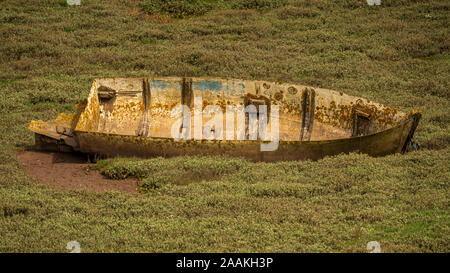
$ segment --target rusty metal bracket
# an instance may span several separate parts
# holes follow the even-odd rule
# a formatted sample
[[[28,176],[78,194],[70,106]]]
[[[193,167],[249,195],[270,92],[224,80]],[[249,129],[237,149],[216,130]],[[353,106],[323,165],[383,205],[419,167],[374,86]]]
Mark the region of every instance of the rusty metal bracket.
[[[192,79],[190,78],[183,78],[182,83],[182,89],[181,104],[186,106],[191,107],[191,106],[193,102],[193,98]]]
[[[109,100],[117,96],[118,95],[118,91],[115,90],[105,86],[101,86],[97,89],[98,91],[98,96],[100,100]]]
[[[193,106],[193,98],[194,96],[192,86],[192,80],[193,79],[184,77],[182,80],[181,105],[184,105],[190,108]],[[189,130],[190,126],[190,116],[185,116],[185,112],[183,110],[182,115],[183,115],[182,119],[182,122],[180,126],[179,132],[184,135],[186,132],[182,130]]]
[[[353,108],[353,120],[352,133],[352,137],[356,136],[360,136],[367,135],[369,132],[371,120],[370,118],[370,114],[367,113],[359,109],[355,108]]]
[[[401,153],[405,153],[407,150],[408,146],[411,142],[412,140],[416,129],[422,116],[421,112],[417,111],[411,113],[410,119],[413,119],[413,123],[407,137],[405,142],[402,148]]]
[[[315,98],[315,90],[312,88],[305,88],[302,93],[302,125],[300,133],[300,141],[309,141],[311,137],[313,126],[314,120]]]
[[[266,105],[267,107],[267,115],[266,119],[268,125],[270,121],[271,120],[267,117],[270,117],[270,109],[271,104],[270,99],[262,95],[255,95],[248,93],[244,98],[244,107],[246,107],[249,105],[254,105],[256,109],[256,112],[246,112],[245,117],[245,138],[248,139],[250,134],[249,129],[250,115],[254,115],[256,116],[257,126],[259,126],[259,119],[261,118],[261,114],[263,114],[259,112],[259,106],[262,105]]]
[[[151,90],[148,78],[144,78],[143,81],[143,91],[142,95],[144,106],[143,115],[139,123],[137,135],[146,137],[149,135],[150,123],[150,108]]]

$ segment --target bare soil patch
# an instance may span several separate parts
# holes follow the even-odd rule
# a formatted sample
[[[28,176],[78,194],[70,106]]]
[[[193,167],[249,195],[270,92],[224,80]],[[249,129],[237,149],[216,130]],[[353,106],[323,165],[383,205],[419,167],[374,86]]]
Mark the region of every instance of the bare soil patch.
[[[57,189],[64,190],[85,189],[97,192],[113,191],[117,191],[133,193],[137,193],[137,180],[133,179],[115,180],[108,179],[97,170],[93,169],[89,169],[89,166],[94,166],[94,164],[88,162],[87,156],[82,154],[70,153],[47,152],[29,151],[20,151],[17,155],[18,160],[23,167],[24,172],[38,183],[44,184]]]

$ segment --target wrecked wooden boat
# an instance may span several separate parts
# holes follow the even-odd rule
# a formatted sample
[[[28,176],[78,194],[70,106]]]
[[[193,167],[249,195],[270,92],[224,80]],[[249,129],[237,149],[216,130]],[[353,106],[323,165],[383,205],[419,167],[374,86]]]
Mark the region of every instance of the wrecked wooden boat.
[[[29,129],[35,133],[35,144],[38,149],[57,151],[79,151],[83,153],[109,156],[164,157],[187,155],[221,155],[246,157],[256,161],[313,160],[342,153],[356,152],[379,156],[407,151],[422,114],[416,111],[408,114],[367,99],[347,95],[342,92],[287,83],[231,79],[211,78],[152,77],[148,78],[109,78],[95,79],[87,99],[77,105],[76,114],[60,114],[56,119],[49,121],[31,121]],[[222,111],[227,118],[218,121],[223,129],[219,130],[213,126],[207,128],[216,137],[207,139],[201,134],[215,116],[205,112],[209,106]],[[262,121],[266,121],[269,138],[253,134],[255,127]],[[237,107],[244,108],[242,127],[238,123],[240,114],[226,111]],[[275,149],[261,149],[262,145],[274,141],[275,129],[277,134]],[[173,109],[184,104],[178,116],[174,115]],[[201,111],[202,116],[194,115],[185,110]],[[174,129],[180,131],[181,139],[174,137]],[[199,123],[202,129],[199,136],[195,128]],[[195,108],[197,103],[201,110]]]

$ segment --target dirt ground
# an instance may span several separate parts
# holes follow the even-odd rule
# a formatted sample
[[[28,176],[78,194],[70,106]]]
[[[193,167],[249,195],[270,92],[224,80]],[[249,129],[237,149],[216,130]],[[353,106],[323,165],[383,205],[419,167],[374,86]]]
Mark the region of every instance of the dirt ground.
[[[89,163],[86,155],[73,153],[42,152],[36,151],[22,151],[17,153],[18,160],[23,167],[24,172],[38,183],[44,184],[57,189],[64,190],[85,189],[97,192],[112,191],[117,191],[133,193],[137,193],[137,181],[133,179],[117,180],[113,180],[105,178],[98,170],[88,169],[95,164]]]

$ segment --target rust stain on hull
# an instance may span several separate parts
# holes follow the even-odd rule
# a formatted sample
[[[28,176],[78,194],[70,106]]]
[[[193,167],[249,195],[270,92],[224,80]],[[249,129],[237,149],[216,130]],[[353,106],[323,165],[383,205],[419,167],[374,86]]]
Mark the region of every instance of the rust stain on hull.
[[[412,138],[421,116],[421,112],[404,113],[384,105],[336,91],[299,85],[261,81],[250,81],[234,79],[206,78],[158,77],[154,78],[117,78],[95,79],[88,98],[77,106],[77,112],[72,115],[61,114],[54,120],[48,122],[38,121],[31,121],[29,129],[35,132],[37,148],[69,151],[74,150],[93,154],[133,156],[144,157],[190,155],[215,155],[244,156],[256,161],[269,161],[319,159],[326,156],[352,152],[366,153],[373,156],[380,156],[398,152],[404,152]],[[235,138],[238,134],[237,118],[234,119],[230,130],[225,121],[225,114],[229,107],[249,106],[254,105],[256,110],[261,105],[267,107],[269,115],[272,107],[279,106],[279,146],[275,151],[267,152],[260,151],[261,140],[229,140],[226,136],[232,134]],[[185,140],[175,141],[172,137],[172,125],[180,119],[172,115],[171,111],[176,106],[182,104],[194,111],[194,101],[195,97],[201,97],[201,111],[206,110],[208,105],[218,107],[224,112],[222,140]],[[193,113],[187,121],[192,131],[195,120]],[[202,128],[211,121],[212,117],[204,117],[201,122]],[[254,113],[259,119],[262,114]],[[271,123],[267,125],[270,132]]]

